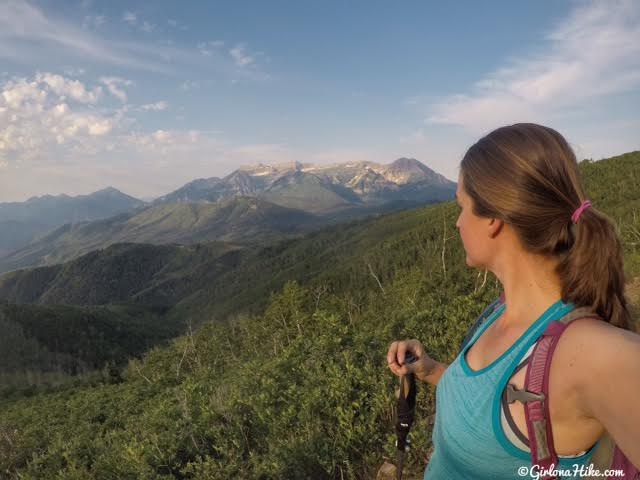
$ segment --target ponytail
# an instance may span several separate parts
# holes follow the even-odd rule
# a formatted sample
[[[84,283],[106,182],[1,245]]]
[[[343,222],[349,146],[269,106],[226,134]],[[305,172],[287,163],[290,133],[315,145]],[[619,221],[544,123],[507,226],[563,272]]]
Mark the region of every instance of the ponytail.
[[[606,215],[591,206],[582,212],[577,223],[569,223],[567,227],[567,243],[569,247],[556,269],[562,283],[562,298],[579,306],[590,306],[592,310],[613,325],[627,330],[631,330],[631,317],[624,295],[625,279],[623,263],[623,250],[614,222]]]

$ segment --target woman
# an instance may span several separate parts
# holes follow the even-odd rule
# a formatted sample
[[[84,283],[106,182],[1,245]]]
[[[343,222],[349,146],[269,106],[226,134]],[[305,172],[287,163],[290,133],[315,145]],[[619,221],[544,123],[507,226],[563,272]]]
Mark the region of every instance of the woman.
[[[589,464],[594,448],[606,429],[633,465],[640,466],[640,336],[629,331],[631,320],[624,296],[624,275],[621,245],[612,221],[587,202],[580,181],[576,158],[565,139],[555,130],[535,124],[517,124],[495,130],[472,146],[461,161],[456,199],[461,211],[456,223],[465,249],[467,266],[491,270],[502,284],[504,303],[494,311],[450,366],[430,358],[418,340],[393,341],[386,359],[394,375],[414,373],[419,380],[436,385],[436,419],[433,434],[434,451],[424,475],[428,480],[519,478],[518,468],[532,466],[523,403],[506,404],[502,400],[506,383],[524,388],[525,360],[548,323],[559,318],[578,306],[588,306],[606,321],[583,317],[570,323],[556,347],[549,376],[549,405],[554,445],[560,461],[557,469]],[[419,360],[404,366],[405,355],[409,350]]]

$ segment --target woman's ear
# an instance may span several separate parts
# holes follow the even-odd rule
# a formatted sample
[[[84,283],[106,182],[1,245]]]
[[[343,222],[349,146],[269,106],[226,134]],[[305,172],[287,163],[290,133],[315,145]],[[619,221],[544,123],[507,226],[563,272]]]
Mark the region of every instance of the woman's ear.
[[[504,225],[504,221],[503,221],[499,219],[493,218],[489,220],[488,229],[488,233],[490,238],[494,238],[499,234],[502,229]]]

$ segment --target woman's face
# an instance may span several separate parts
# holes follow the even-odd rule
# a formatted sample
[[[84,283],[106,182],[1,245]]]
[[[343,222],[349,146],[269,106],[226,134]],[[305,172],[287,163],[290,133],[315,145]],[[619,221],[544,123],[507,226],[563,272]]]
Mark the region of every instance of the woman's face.
[[[466,262],[469,267],[484,267],[487,252],[486,249],[488,245],[487,236],[486,218],[476,216],[472,211],[472,199],[467,194],[464,189],[462,175],[459,175],[458,183],[456,193],[456,199],[460,212],[456,222],[466,254]]]

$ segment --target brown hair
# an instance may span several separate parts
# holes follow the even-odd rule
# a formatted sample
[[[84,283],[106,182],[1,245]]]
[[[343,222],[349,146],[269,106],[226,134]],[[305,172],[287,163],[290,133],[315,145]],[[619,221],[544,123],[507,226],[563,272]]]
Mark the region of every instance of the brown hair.
[[[592,206],[583,211],[577,224],[573,224],[571,216],[586,198],[582,187],[575,155],[565,139],[556,130],[536,124],[521,123],[494,130],[469,148],[459,167],[466,193],[473,199],[473,212],[478,216],[501,219],[513,228],[526,251],[557,257],[559,261],[556,270],[562,284],[562,300],[579,306],[589,306],[604,319],[613,325],[627,329],[631,329],[631,318],[624,295],[625,280],[622,247],[615,224],[609,217]]]

